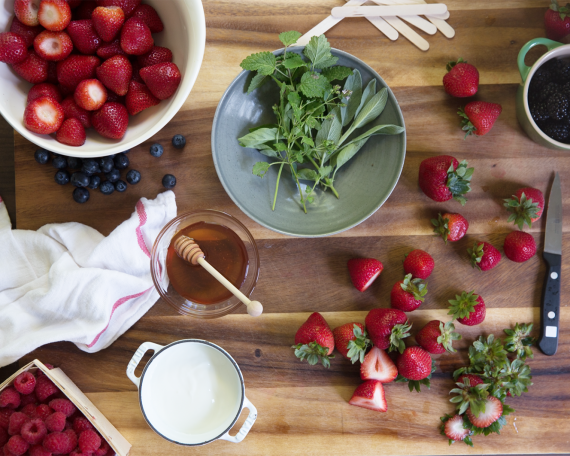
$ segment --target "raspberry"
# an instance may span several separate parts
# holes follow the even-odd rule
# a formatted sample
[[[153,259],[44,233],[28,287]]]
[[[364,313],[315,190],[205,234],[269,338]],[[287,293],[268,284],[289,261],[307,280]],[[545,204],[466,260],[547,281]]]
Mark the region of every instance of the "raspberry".
[[[24,395],[28,395],[34,391],[36,380],[34,376],[31,372],[26,371],[18,375],[14,381],[14,388],[20,393]]]
[[[16,412],[11,415],[9,423],[8,434],[13,435],[20,434],[21,428],[23,425],[29,418],[28,416],[21,412]]]
[[[21,430],[21,434],[25,441],[30,444],[33,445],[41,443],[43,439],[46,436],[47,430],[44,422],[40,419],[37,418],[32,420],[28,421],[22,426]]]
[[[68,419],[65,424],[64,430],[73,429],[72,421]]]
[[[76,407],[74,406],[72,402],[67,399],[54,399],[49,402],[49,405],[53,410],[61,412],[67,417],[69,417],[76,411]]]
[[[14,409],[20,405],[21,400],[20,395],[15,388],[10,386],[3,390],[0,394],[0,407],[6,407]]]
[[[80,434],[79,439],[79,449],[84,453],[91,453],[96,451],[100,448],[101,444],[101,439],[99,435],[95,431],[91,430],[85,430]]]
[[[36,396],[34,392],[30,393],[32,394],[21,395],[21,400],[20,407],[23,407],[29,404],[33,404],[36,405],[38,401]]]
[[[32,446],[29,451],[29,455],[32,456],[51,456],[53,455],[49,451],[45,450],[41,444],[37,444],[39,445]]]
[[[77,435],[72,429],[68,429],[63,432],[67,435],[69,439],[69,444],[67,448],[66,449],[65,453],[69,453],[77,448],[78,440]]]
[[[29,444],[19,435],[13,435],[9,440],[6,446],[8,450],[16,456],[20,456],[24,454],[29,448]]]
[[[2,454],[5,456],[15,456],[10,451],[8,448],[7,443],[2,449]]]
[[[14,413],[14,410],[7,408],[3,408],[5,409],[0,409],[0,428],[7,430],[9,425],[10,416]]]
[[[114,453],[111,449],[109,445],[106,441],[102,439],[101,444],[101,445],[98,450],[96,450],[93,454],[93,456],[110,456]]]
[[[43,441],[43,448],[51,453],[60,454],[65,454],[67,449],[70,445],[70,440],[69,436],[62,432],[53,432],[45,437]],[[69,451],[66,452],[69,453]]]
[[[74,421],[73,422],[73,428],[76,433],[79,434],[86,430],[93,430],[94,428],[87,418],[83,417],[76,417]]]
[[[40,402],[44,402],[51,396],[58,392],[58,388],[54,385],[52,381],[44,375],[39,377],[38,376],[36,387],[36,396]]]
[[[46,404],[41,404],[36,407],[35,415],[43,421],[45,421],[53,412],[53,410]]]
[[[36,408],[35,404],[27,404],[27,405],[20,409],[20,412],[25,414],[28,418],[32,418],[35,417]]]
[[[92,456],[92,453],[83,453],[75,451],[73,451],[68,455],[71,456]]]
[[[8,433],[7,432],[4,428],[0,427],[0,447],[4,446],[6,444],[9,439]]]
[[[49,416],[45,420],[45,424],[47,429],[51,432],[61,432],[64,430],[66,422],[66,418],[64,414],[60,412],[55,412]]]

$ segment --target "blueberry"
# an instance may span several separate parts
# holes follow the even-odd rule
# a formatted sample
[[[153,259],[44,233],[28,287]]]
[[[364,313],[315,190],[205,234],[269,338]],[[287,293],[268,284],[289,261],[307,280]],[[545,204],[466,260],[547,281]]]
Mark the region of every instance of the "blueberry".
[[[62,185],[68,184],[70,180],[70,173],[65,170],[60,170],[56,172],[55,176],[55,180],[57,184]]]
[[[50,155],[49,151],[48,151],[44,149],[37,149],[35,152],[34,157],[37,162],[41,164],[45,164],[49,161]]]
[[[176,185],[176,177],[170,174],[167,174],[163,177],[162,182],[163,186],[168,189],[174,188]]]
[[[67,159],[68,168],[71,169],[80,169],[82,166],[83,163],[81,158],[69,157]]]
[[[186,141],[185,137],[179,134],[176,134],[172,139],[172,143],[175,148],[180,149],[184,148],[185,144],[186,146]]]
[[[110,172],[106,173],[106,179],[113,183],[117,182],[120,178],[120,171],[117,169],[112,169]]]
[[[76,188],[73,192],[73,199],[78,203],[82,204],[88,201],[90,196],[90,194],[88,190],[84,188]]]
[[[127,187],[127,183],[121,180],[118,180],[115,184],[115,190],[119,191],[117,192],[122,192],[126,191]]]
[[[90,184],[90,179],[85,173],[78,171],[79,172],[74,172],[71,176],[71,182],[74,186],[79,187],[86,187]]]
[[[88,176],[102,172],[99,166],[99,165],[95,159],[91,158],[83,159],[82,172]]]
[[[163,147],[162,145],[158,144],[153,144],[150,148],[150,154],[154,157],[158,157],[162,156],[163,152],[164,152]]]
[[[126,179],[129,184],[137,184],[141,179],[141,175],[139,171],[132,169],[130,170],[129,170],[126,176]]]
[[[111,171],[114,167],[113,155],[109,157],[106,157],[100,158],[98,162],[100,169],[102,173],[107,173]]]
[[[105,195],[109,195],[113,193],[115,189],[115,188],[112,182],[106,180],[102,182],[100,186],[100,191]]]
[[[52,162],[52,166],[55,168],[59,169],[63,169],[67,168],[68,164],[67,163],[67,159],[65,156],[57,155],[53,158]]]
[[[95,189],[97,189],[99,186],[101,182],[101,178],[98,176],[91,176],[90,181],[88,185],[88,188]]]
[[[125,153],[120,153],[115,156],[114,161],[115,167],[120,170],[123,169],[127,168],[129,165],[129,160],[127,156],[123,154]]]

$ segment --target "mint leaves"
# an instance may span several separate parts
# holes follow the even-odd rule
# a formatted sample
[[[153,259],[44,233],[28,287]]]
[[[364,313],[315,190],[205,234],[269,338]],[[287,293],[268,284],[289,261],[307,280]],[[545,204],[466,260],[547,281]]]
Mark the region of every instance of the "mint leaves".
[[[254,70],[258,72],[258,74],[265,75],[272,75],[276,68],[276,59],[274,55],[270,52],[261,52],[259,53],[250,55],[245,59],[242,62],[240,66],[246,70]]]

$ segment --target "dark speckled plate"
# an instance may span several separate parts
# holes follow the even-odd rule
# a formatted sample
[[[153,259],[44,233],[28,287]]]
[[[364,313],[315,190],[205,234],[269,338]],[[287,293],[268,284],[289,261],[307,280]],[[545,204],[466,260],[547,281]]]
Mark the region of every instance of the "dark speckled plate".
[[[273,166],[263,179],[252,174],[252,167],[256,162],[272,160],[253,149],[247,149],[240,146],[237,139],[249,132],[249,128],[276,122],[271,107],[279,100],[277,85],[270,81],[250,94],[246,93],[251,76],[250,71],[244,71],[238,75],[225,92],[216,110],[212,131],[212,154],[218,176],[227,193],[241,210],[258,223],[274,231],[292,236],[315,237],[332,235],[354,227],[364,221],[379,209],[391,194],[399,179],[405,158],[406,142],[405,132],[394,136],[373,136],[354,158],[342,167],[337,174],[334,184],[341,198],[336,199],[331,192],[316,191],[315,202],[307,205],[308,213],[303,213],[299,200],[299,192],[289,172],[283,170],[275,211],[271,210],[278,168]],[[333,49],[332,54],[340,58],[337,64],[358,69],[362,75],[363,87],[373,78],[377,78],[377,90],[387,86],[380,76],[364,62],[345,52]],[[388,87],[389,95],[385,111],[371,124],[366,125],[360,133],[378,124],[392,124],[404,126],[404,119],[395,97]],[[290,49],[299,53],[303,48],[298,47]]]

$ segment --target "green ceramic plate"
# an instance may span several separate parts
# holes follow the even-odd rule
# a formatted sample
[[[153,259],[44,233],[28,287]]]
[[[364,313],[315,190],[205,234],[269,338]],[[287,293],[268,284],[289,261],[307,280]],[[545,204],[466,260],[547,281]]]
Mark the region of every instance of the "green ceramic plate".
[[[363,222],[380,208],[390,195],[399,180],[405,157],[406,143],[406,133],[392,136],[373,136],[354,158],[340,169],[335,180],[335,186],[340,196],[339,200],[330,192],[316,191],[314,203],[307,205],[308,213],[304,213],[299,202],[299,192],[289,172],[283,169],[275,212],[271,208],[277,175],[277,167],[272,167],[263,179],[252,174],[252,167],[256,162],[272,160],[253,149],[247,149],[240,146],[237,139],[249,132],[249,128],[276,122],[270,107],[280,99],[277,86],[271,81],[248,95],[246,91],[252,76],[249,71],[242,71],[230,85],[224,94],[216,110],[212,131],[212,154],[217,174],[226,191],[239,208],[252,219],[271,230],[288,235],[306,237],[328,236],[351,228]],[[377,90],[387,86],[380,76],[369,66],[355,57],[343,51],[332,49],[332,54],[339,58],[337,64],[360,70],[364,88],[373,77],[377,79]],[[360,133],[378,124],[392,124],[405,126],[401,110],[392,92],[388,87],[389,95],[385,111],[371,124],[366,125]],[[299,52],[304,48],[298,47],[290,50]]]

